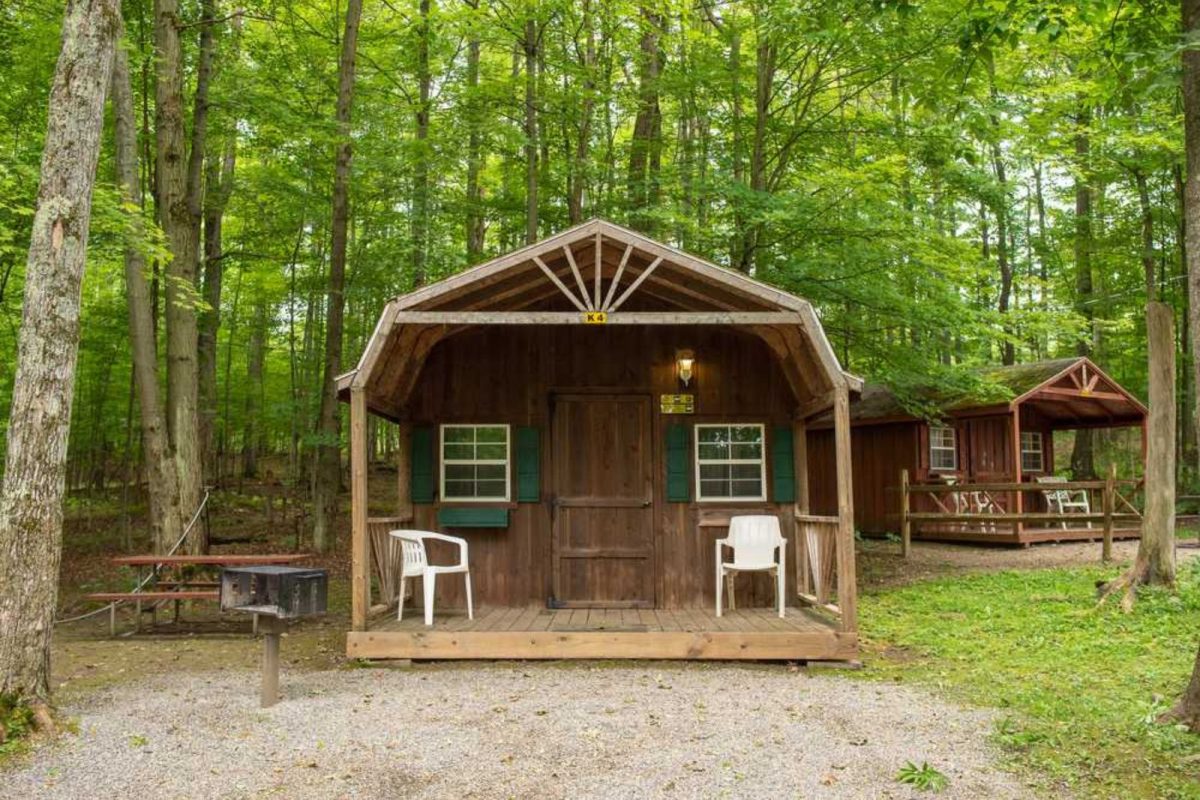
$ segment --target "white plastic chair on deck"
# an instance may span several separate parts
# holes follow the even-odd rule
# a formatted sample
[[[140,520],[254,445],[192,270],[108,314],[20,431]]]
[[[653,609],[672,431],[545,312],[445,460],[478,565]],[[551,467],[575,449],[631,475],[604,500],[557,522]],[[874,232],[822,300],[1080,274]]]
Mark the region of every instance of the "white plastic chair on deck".
[[[1050,511],[1065,515],[1076,513],[1087,515],[1092,514],[1089,495],[1086,490],[1072,490],[1057,488],[1050,488],[1042,492]],[[1060,476],[1039,476],[1034,479],[1039,483],[1052,485],[1058,483],[1065,483],[1066,479]],[[1065,520],[1060,523],[1062,529],[1066,530],[1069,524]],[[1092,524],[1089,520],[1086,524],[1087,529],[1093,528]]]
[[[782,535],[778,517],[771,515],[733,516],[730,521],[728,538],[716,540],[716,616],[721,618],[723,588],[728,574],[747,571],[766,571],[772,573],[776,579],[778,613],[781,618],[785,617],[786,541]],[[729,562],[723,560],[723,546],[733,549],[733,560]],[[731,589],[731,608],[734,603]]]
[[[425,626],[432,626],[436,578],[438,574],[463,573],[465,578],[468,618],[473,620],[473,603],[471,581],[468,562],[468,544],[464,539],[434,532],[411,530],[391,530],[389,535],[399,541],[402,549],[402,566],[400,578],[397,620],[402,620],[407,577],[421,577],[423,586]],[[426,538],[453,543],[460,549],[459,564],[445,566],[429,565],[425,545]]]

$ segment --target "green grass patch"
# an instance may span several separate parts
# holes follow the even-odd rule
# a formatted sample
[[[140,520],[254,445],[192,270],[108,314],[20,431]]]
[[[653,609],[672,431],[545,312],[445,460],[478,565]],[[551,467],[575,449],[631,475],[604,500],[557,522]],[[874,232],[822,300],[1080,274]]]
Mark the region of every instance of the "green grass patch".
[[[1067,786],[1084,796],[1200,798],[1200,737],[1153,721],[1185,687],[1200,638],[1200,560],[1194,560],[1181,572],[1178,592],[1142,590],[1133,613],[1126,615],[1111,605],[1097,609],[1095,583],[1118,574],[1117,569],[1095,567],[978,574],[934,580],[865,594],[861,601],[860,622],[869,667],[862,675],[925,685],[950,698],[1003,710],[994,736],[1018,767],[1033,769],[1048,779],[1046,790]]]

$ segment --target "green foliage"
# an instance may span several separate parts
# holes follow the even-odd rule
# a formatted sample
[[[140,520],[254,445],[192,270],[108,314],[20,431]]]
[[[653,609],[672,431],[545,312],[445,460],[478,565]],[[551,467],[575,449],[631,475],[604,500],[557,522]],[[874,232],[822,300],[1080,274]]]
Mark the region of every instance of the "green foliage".
[[[930,686],[940,693],[1003,711],[995,727],[995,740],[1012,754],[1015,767],[1033,769],[1088,796],[1198,797],[1193,765],[1200,751],[1200,739],[1175,726],[1157,724],[1156,717],[1185,687],[1196,648],[1200,603],[1200,561],[1193,560],[1183,569],[1176,594],[1162,589],[1144,589],[1131,615],[1096,605],[1095,581],[1114,577],[1114,568],[1081,568],[983,574],[924,582],[903,588],[869,593],[861,602],[861,627],[871,635],[868,677]]]
[[[33,710],[25,703],[17,697],[6,694],[0,694],[0,758],[14,752],[23,745],[24,740],[33,732],[35,723]]]
[[[924,761],[919,767],[909,760],[897,773],[896,780],[901,783],[912,786],[918,790],[936,793],[940,792],[948,786],[949,780],[945,775]]]

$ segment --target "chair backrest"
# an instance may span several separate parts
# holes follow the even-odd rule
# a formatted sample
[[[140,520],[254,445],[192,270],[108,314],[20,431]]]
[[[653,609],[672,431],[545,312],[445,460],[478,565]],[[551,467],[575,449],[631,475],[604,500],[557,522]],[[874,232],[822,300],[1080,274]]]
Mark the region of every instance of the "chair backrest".
[[[423,538],[420,531],[408,531],[399,530],[392,531],[392,535],[400,541],[402,552],[402,574],[409,576],[421,573],[427,565],[427,557]]]
[[[729,529],[729,542],[734,549],[734,564],[767,564],[775,561],[774,551],[783,541],[778,517],[771,515],[746,515],[731,517]]]

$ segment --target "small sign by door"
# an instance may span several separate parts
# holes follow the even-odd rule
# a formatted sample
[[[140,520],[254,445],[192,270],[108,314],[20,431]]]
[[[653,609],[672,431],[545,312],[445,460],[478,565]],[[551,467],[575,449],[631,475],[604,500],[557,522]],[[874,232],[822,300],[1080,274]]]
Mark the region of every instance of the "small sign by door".
[[[674,395],[666,394],[660,395],[660,411],[664,414],[695,414],[695,399],[693,394],[678,394]]]

